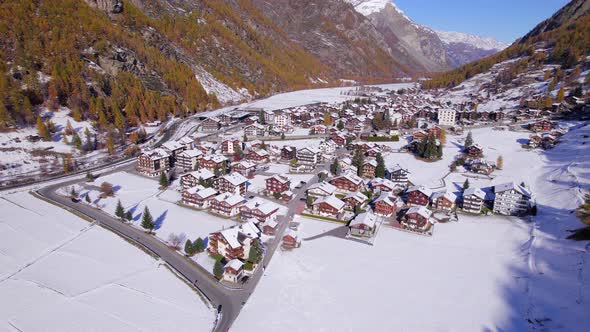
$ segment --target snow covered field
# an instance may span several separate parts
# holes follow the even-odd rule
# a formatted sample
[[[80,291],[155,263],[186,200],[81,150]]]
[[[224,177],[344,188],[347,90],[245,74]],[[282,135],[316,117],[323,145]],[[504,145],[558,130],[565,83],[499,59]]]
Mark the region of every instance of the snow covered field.
[[[204,303],[200,296],[159,262],[110,232],[89,223],[61,209],[37,199],[26,192],[3,196],[0,200],[0,209],[3,213],[0,217],[0,331],[119,331],[164,330],[186,331],[196,329],[206,331],[213,327],[216,312]]]
[[[458,223],[439,224],[432,239],[382,227],[373,246],[340,238],[344,233],[341,225],[301,218],[302,247],[290,252],[277,252],[257,290],[245,307],[234,326],[237,331],[272,331],[285,328],[295,331],[517,331],[543,330],[585,331],[590,324],[585,301],[590,296],[587,242],[574,242],[564,239],[569,230],[583,225],[570,212],[581,203],[582,190],[590,190],[590,159],[589,146],[590,126],[569,132],[555,149],[544,152],[521,152],[517,140],[523,133],[473,131],[474,139],[488,150],[490,159],[500,152],[505,157],[505,168],[499,176],[507,178],[522,179],[529,184],[537,199],[539,214],[531,220],[496,216],[486,218],[461,216]],[[422,180],[434,178],[434,172]]]

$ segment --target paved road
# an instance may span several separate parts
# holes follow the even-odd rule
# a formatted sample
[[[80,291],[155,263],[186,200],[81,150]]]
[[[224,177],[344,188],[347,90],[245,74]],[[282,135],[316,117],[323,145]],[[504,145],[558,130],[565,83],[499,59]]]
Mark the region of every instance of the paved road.
[[[281,240],[283,234],[294,215],[297,207],[307,188],[318,181],[317,174],[301,188],[297,192],[295,198],[289,203],[287,216],[278,217],[279,228],[273,241],[267,245],[261,268],[258,268],[252,278],[239,289],[226,288],[205,270],[189,259],[168,247],[165,243],[137,228],[112,217],[104,212],[87,204],[74,202],[70,199],[56,193],[58,188],[84,182],[84,179],[77,178],[57,183],[50,184],[38,190],[38,194],[68,209],[76,211],[98,222],[101,226],[122,236],[142,246],[159,257],[201,291],[215,307],[221,308],[221,316],[215,329],[217,331],[227,331],[239,314],[243,305],[251,295],[262,276]],[[127,164],[111,168],[104,172],[96,175],[102,176],[113,173],[132,170],[135,164]],[[319,165],[320,170],[326,169],[328,165]]]

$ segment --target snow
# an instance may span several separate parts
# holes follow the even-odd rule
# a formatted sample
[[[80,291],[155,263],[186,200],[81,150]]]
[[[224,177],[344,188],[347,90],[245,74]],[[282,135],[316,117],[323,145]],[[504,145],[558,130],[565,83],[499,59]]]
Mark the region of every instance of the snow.
[[[590,321],[585,300],[590,294],[587,242],[573,242],[565,239],[569,230],[583,226],[571,212],[581,204],[584,191],[590,189],[590,154],[588,150],[590,125],[569,132],[553,150],[522,151],[518,140],[527,133],[501,132],[484,129],[473,131],[474,140],[484,147],[487,160],[499,154],[504,155],[505,167],[493,182],[504,183],[503,178],[523,179],[535,195],[539,212],[536,217],[524,218],[494,216],[478,217],[459,215],[459,222],[438,224],[433,237],[424,237],[397,231],[386,226],[381,227],[373,246],[342,238],[346,232],[343,225],[298,217],[303,241],[301,247],[292,251],[277,251],[262,280],[233,326],[238,331],[271,331],[287,327],[294,331],[330,330],[409,331],[554,330],[585,331]],[[421,168],[410,164],[410,171],[429,171],[420,161]],[[433,172],[423,180],[436,179]],[[482,186],[492,182],[486,178]]]
[[[484,37],[471,34],[467,33],[457,32],[450,32],[444,31],[434,30],[438,36],[445,44],[458,43],[462,43],[467,44],[479,49],[488,50],[494,50],[499,51],[504,49],[510,45],[499,41],[494,38],[490,37]]]
[[[0,330],[36,331],[41,330],[64,331],[97,330],[121,331],[142,330],[188,330],[187,326],[209,331],[213,326],[215,312],[200,296],[158,261],[98,225],[89,223],[61,209],[37,199],[26,192],[2,196],[0,207],[3,213],[0,219]],[[158,315],[145,315],[146,306]]]
[[[220,103],[224,104],[233,103],[239,102],[243,100],[250,99],[251,96],[246,89],[242,89],[238,91],[225,84],[214,78],[211,74],[201,67],[196,67],[196,73],[197,71],[196,77],[202,85],[205,90],[208,94],[213,93],[215,94]]]
[[[392,6],[397,12],[409,21],[411,21],[411,19],[405,15],[405,13],[391,0],[344,0],[354,6],[355,10],[364,16],[368,16],[374,13],[377,13],[383,10],[388,4]]]

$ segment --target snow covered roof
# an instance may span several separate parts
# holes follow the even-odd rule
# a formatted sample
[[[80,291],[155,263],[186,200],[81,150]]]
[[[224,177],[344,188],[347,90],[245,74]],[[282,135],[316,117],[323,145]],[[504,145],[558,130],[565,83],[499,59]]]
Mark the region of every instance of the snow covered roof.
[[[432,194],[432,199],[435,200],[441,197],[443,197],[448,200],[452,202],[455,202],[456,200],[456,195],[453,193],[449,191],[440,191]]]
[[[216,176],[210,170],[206,169],[199,169],[199,170],[191,172],[187,174],[186,174],[182,176],[190,175],[197,179],[200,179],[207,180],[212,178]]]
[[[387,179],[379,178],[374,178],[370,183],[372,184],[370,185],[374,187],[377,186],[382,186],[387,187],[393,190],[394,189],[398,186],[393,182]]]
[[[364,202],[368,200],[368,197],[362,193],[358,192],[350,192],[345,198],[345,199],[352,198],[359,202]]]
[[[226,269],[230,268],[236,271],[237,271],[243,267],[244,263],[238,259],[231,259],[224,267],[224,269]]]
[[[284,175],[280,175],[276,174],[271,177],[266,179],[265,181],[270,181],[268,180],[274,179],[283,184],[284,184],[290,181],[288,177]]]
[[[179,143],[184,145],[185,144],[190,144],[194,143],[194,140],[191,138],[186,136],[181,138],[178,141]]]
[[[415,186],[408,189],[408,193],[415,191],[419,191],[425,195],[429,197],[432,195],[432,190],[428,188],[423,185],[419,185],[421,186]]]
[[[351,172],[346,172],[346,173],[340,176],[333,179],[332,180],[332,181],[340,178],[344,178],[357,185],[362,183],[363,182],[362,178]]]
[[[163,148],[168,150],[170,151],[174,151],[180,149],[184,149],[184,145],[180,143],[177,141],[169,141],[162,144],[162,146]]]
[[[208,187],[210,188],[205,188],[197,192],[197,195],[202,198],[206,198],[211,197],[217,194],[218,192],[213,188]]]
[[[215,197],[215,201],[216,200],[220,202],[224,202],[231,206],[233,206],[241,203],[245,201],[245,198],[240,195],[237,194],[223,193]]]
[[[233,227],[225,230],[222,230],[220,233],[232,249],[236,249],[242,246],[242,245],[238,240],[238,235],[239,231],[237,227]]]
[[[530,197],[531,197],[531,195],[529,191],[521,186],[522,185],[517,185],[513,182],[508,182],[510,183],[506,183],[494,186],[494,193],[498,193],[510,190],[514,190],[519,193],[525,196]]]
[[[359,214],[356,218],[351,221],[349,225],[350,227],[355,226],[364,225],[374,229],[375,226],[377,221],[377,217],[372,213],[368,212],[364,212],[366,213]]]
[[[235,162],[231,165],[235,166],[239,165],[239,166],[244,168],[246,169],[254,167],[256,167],[256,163],[255,165],[254,163],[244,160],[236,162]]]
[[[152,160],[157,160],[169,157],[170,156],[168,152],[165,150],[161,148],[157,148],[153,150],[147,150],[143,152],[146,155]]]
[[[336,187],[331,184],[327,182],[322,182],[320,183],[315,183],[308,187],[308,191],[310,190],[319,189],[329,194],[335,193]]]
[[[218,154],[213,154],[215,155],[208,155],[202,158],[205,160],[212,161],[215,163],[220,163],[225,161],[228,160],[226,157]]]
[[[329,195],[331,196],[327,196],[317,199],[313,204],[313,205],[317,205],[323,203],[327,204],[333,207],[338,210],[344,208],[345,204],[346,203],[333,195]]]
[[[432,211],[428,210],[426,207],[422,206],[414,206],[416,207],[412,207],[405,213],[408,214],[412,214],[416,213],[427,219],[432,215]]]
[[[375,199],[374,203],[381,202],[383,202],[391,206],[395,206],[395,198],[394,198],[387,192],[382,192],[378,198],[376,199]]]
[[[191,149],[193,150],[186,150],[184,151],[179,155],[187,158],[192,158],[197,157],[202,155],[204,153],[200,150],[196,149]]]
[[[409,173],[409,171],[398,164],[394,166],[393,166],[390,171],[392,173],[400,171],[405,171],[403,172]]]
[[[241,233],[251,238],[258,238],[260,235],[260,230],[252,220],[248,220],[240,225],[239,228],[240,233]]]
[[[475,196],[483,200],[486,196],[485,192],[483,191],[479,188],[472,187],[465,190],[463,194],[464,198],[466,196],[476,195]]]
[[[251,210],[256,209],[260,210],[263,214],[268,214],[278,209],[278,207],[275,203],[266,201],[261,200],[263,199],[255,198],[245,203],[244,206]]]
[[[223,176],[223,180],[224,179],[231,183],[232,185],[237,186],[247,182],[249,180],[239,173],[236,172]]]

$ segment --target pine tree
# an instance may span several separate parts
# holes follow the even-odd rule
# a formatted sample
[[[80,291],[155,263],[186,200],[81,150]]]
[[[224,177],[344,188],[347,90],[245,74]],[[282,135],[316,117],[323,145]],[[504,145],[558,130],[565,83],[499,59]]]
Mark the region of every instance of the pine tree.
[[[199,253],[205,250],[204,242],[202,238],[198,237],[194,243],[194,247],[196,252]]]
[[[503,159],[502,155],[501,155],[497,157],[496,164],[496,168],[501,170],[502,168],[503,170]]]
[[[337,158],[336,158],[332,164],[330,165],[330,169],[331,173],[335,175],[339,175],[340,173],[340,165]]]
[[[465,140],[464,148],[466,149],[474,144],[472,135],[471,131],[469,131]]]
[[[379,178],[384,178],[385,176],[385,165],[384,160],[381,154],[382,153],[378,153],[376,157],[377,165],[375,172],[375,176]]]
[[[141,226],[145,229],[147,230],[151,233],[155,226],[152,215],[151,214],[147,206],[144,209],[142,216],[142,221]]]
[[[66,135],[72,135],[74,132],[74,130],[68,118],[66,125],[65,132]]]
[[[125,214],[125,216],[124,216],[127,221],[131,221],[133,218],[133,216],[131,210],[128,210]]]
[[[91,203],[91,200],[90,195],[88,192],[85,196],[85,200],[87,203]]]
[[[224,270],[223,266],[220,261],[216,261],[214,267],[213,272],[216,278],[217,277],[219,280],[223,276]]]
[[[22,113],[26,122],[26,123],[30,124],[31,122],[32,124],[35,119],[35,115],[34,114],[32,105],[28,96],[25,96],[23,100]]]
[[[338,124],[337,125],[337,129],[341,130],[344,129],[344,124],[342,120],[339,120]]]
[[[468,180],[469,179],[466,179],[463,185],[463,190],[465,190],[469,188],[470,184]]]
[[[122,205],[120,200],[118,200],[116,207],[115,214],[118,218],[123,219],[125,216],[125,211]]]
[[[285,134],[286,133],[282,132],[280,138],[281,136],[281,140],[285,140]]]
[[[264,111],[261,110],[259,113],[259,123],[263,125],[266,124],[265,115]]]
[[[76,132],[74,132],[72,138],[72,143],[76,149],[81,150],[82,148],[82,142],[80,137],[79,136]]]
[[[248,138],[246,134],[246,132],[244,132],[243,137],[243,142],[248,142]]]
[[[262,258],[262,251],[260,247],[258,240],[254,240],[250,248],[250,249],[248,257],[248,261],[252,262],[253,263],[259,263]]]
[[[75,187],[72,187],[71,189],[70,196],[73,198],[77,198],[78,196],[77,191],[76,193]]]
[[[185,254],[188,256],[193,256],[195,253],[195,247],[189,238],[188,240],[186,240],[184,248]]]
[[[161,172],[160,176],[159,183],[162,188],[164,188],[168,187],[169,183],[167,175],[166,176],[165,172]]]

